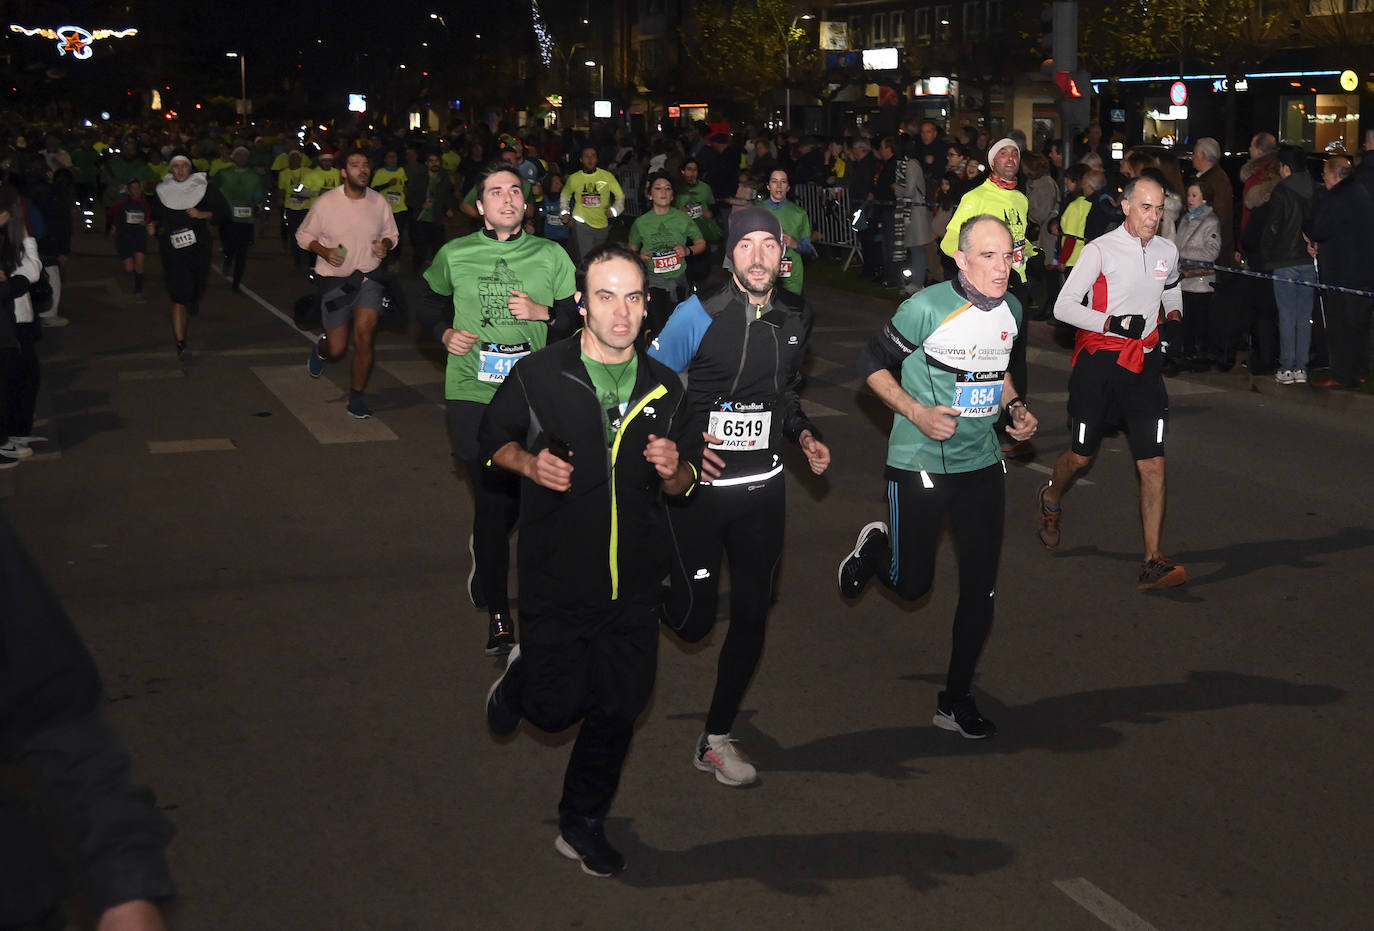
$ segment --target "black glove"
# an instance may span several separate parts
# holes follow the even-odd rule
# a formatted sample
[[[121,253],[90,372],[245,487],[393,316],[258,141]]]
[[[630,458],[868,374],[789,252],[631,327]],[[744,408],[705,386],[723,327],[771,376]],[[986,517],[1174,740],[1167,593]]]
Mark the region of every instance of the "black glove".
[[[1108,332],[1123,337],[1133,339],[1140,339],[1144,332],[1146,319],[1140,315],[1112,316],[1108,325]]]

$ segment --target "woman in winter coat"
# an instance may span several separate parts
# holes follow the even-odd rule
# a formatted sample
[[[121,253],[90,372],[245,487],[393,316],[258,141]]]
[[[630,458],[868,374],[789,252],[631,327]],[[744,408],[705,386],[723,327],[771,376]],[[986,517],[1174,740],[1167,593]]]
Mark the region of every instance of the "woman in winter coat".
[[[1215,275],[1210,269],[1186,268],[1188,261],[1214,263],[1220,254],[1221,234],[1219,219],[1208,203],[1202,185],[1194,181],[1187,189],[1187,210],[1180,219],[1173,241],[1178,249],[1183,278],[1180,284],[1184,304],[1183,319],[1166,324],[1164,335],[1169,344],[1168,354],[1171,367],[1181,366],[1196,371],[1206,370],[1223,360],[1208,358],[1208,348],[1213,342],[1212,335],[1222,331],[1221,321],[1213,319],[1212,297]]]
[[[21,202],[12,188],[0,189],[0,468],[9,468],[33,454],[30,445],[44,440],[32,434],[39,375],[35,343],[38,337],[38,329],[28,291],[43,271],[36,240],[25,229]]]

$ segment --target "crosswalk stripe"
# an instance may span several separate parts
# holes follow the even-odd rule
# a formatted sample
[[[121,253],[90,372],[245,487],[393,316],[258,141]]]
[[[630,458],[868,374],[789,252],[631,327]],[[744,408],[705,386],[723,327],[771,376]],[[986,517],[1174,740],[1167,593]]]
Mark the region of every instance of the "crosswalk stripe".
[[[234,450],[238,446],[229,438],[208,438],[204,439],[174,440],[170,441],[148,441],[147,446],[150,454],[168,454],[198,452]]]
[[[397,440],[397,435],[378,418],[358,419],[350,417],[345,410],[346,393],[327,378],[311,379],[302,365],[254,366],[250,369],[319,443],[323,444],[352,443]]]
[[[1053,885],[1072,900],[1115,931],[1157,931],[1153,925],[1086,879],[1080,878],[1054,881]]]

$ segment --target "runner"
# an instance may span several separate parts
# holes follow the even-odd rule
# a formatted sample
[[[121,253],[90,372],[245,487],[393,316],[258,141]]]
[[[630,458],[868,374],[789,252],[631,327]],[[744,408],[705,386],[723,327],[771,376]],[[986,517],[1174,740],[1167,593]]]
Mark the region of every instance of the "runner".
[[[689,405],[709,445],[702,463],[703,487],[669,513],[679,555],[672,568],[670,589],[664,608],[665,623],[686,643],[702,640],[714,626],[722,555],[729,557],[731,573],[730,625],[720,655],[718,675],[704,730],[695,744],[694,765],[728,786],[748,785],[757,779],[756,769],[735,747],[730,732],[763,649],[765,621],[772,602],[783,541],[785,498],[781,442],[784,436],[799,444],[814,475],[824,474],[831,454],[800,405],[797,389],[814,316],[800,297],[776,287],[783,250],[778,216],[757,206],[732,210],[726,246],[732,272],[723,287],[703,299],[693,296],[677,308],[649,354],[687,377]]]
[[[571,241],[575,255],[579,260],[590,252],[592,248],[606,241],[609,233],[609,220],[617,217],[623,208],[624,194],[614,175],[597,167],[597,149],[589,145],[583,148],[580,159],[582,170],[573,172],[566,180],[561,199],[562,215],[570,220]]]
[[[945,689],[939,693],[933,724],[974,740],[995,735],[996,726],[980,714],[971,691],[976,665],[991,628],[1004,521],[1005,477],[995,425],[1002,410],[1010,415],[1009,433],[1018,440],[1031,438],[1038,423],[1016,392],[1007,368],[1022,326],[1023,308],[1007,288],[1013,261],[1012,234],[1001,217],[983,215],[969,218],[957,237],[957,279],[927,287],[902,303],[891,321],[870,339],[859,355],[858,371],[879,398],[894,411],[885,474],[892,531],[885,522],[872,522],[861,528],[855,548],[839,565],[839,586],[845,598],[857,598],[875,574],[903,600],[919,600],[931,590],[939,541],[946,517],[951,521],[957,549],[960,593],[954,619],[953,642]]]
[[[152,207],[154,222],[151,227],[158,235],[167,293],[172,303],[172,320],[177,359],[186,359],[189,319],[199,313],[199,303],[205,291],[212,258],[211,237],[211,221],[221,222],[228,216],[228,208],[218,190],[211,185],[203,172],[193,172],[190,157],[178,153],[170,159],[170,173],[157,186]]]
[[[463,467],[473,487],[474,515],[469,547],[474,557],[467,590],[475,606],[487,608],[489,618],[487,654],[507,653],[516,642],[508,595],[509,537],[519,514],[519,482],[509,472],[487,468],[478,444],[478,428],[487,406],[517,360],[547,344],[552,328],[571,329],[577,318],[574,304],[575,270],[565,251],[554,243],[523,232],[525,206],[522,182],[513,167],[500,162],[487,167],[476,183],[483,229],[443,245],[423,277],[429,289],[420,306],[420,332],[430,334],[448,350],[445,385],[446,411],[452,455]]]
[[[767,180],[767,195],[760,204],[777,213],[783,232],[783,242],[786,249],[781,265],[779,280],[785,289],[799,296],[802,292],[804,273],[802,252],[815,256],[815,250],[812,244],[812,228],[806,212],[797,204],[787,199],[790,186],[788,171],[782,168],[774,168]]]
[[[582,721],[565,773],[555,848],[592,876],[605,877],[625,870],[625,859],[605,837],[605,818],[617,788],[637,718],[648,703],[655,677],[658,639],[657,610],[660,582],[668,567],[671,543],[662,495],[684,495],[693,489],[701,440],[686,409],[681,384],[673,372],[635,349],[644,315],[644,272],[635,256],[616,244],[589,253],[580,307],[586,324],[577,337],[536,352],[519,362],[495,394],[481,426],[481,450],[498,465],[523,478],[519,558],[522,643],[511,652],[506,671],[488,693],[487,720],[499,737],[513,733],[523,716],[542,730],[558,732]]]
[[[1158,351],[1161,301],[1168,320],[1181,319],[1182,305],[1177,247],[1156,234],[1164,209],[1164,190],[1159,183],[1144,177],[1128,180],[1121,194],[1124,224],[1085,245],[1055,304],[1054,317],[1078,328],[1069,387],[1068,408],[1072,446],[1057,459],[1051,480],[1040,487],[1037,498],[1040,520],[1038,537],[1048,550],[1060,544],[1061,502],[1076,476],[1092,464],[1106,427],[1124,422],[1140,481],[1140,511],[1145,552],[1137,584],[1141,591],[1179,586],[1187,580],[1186,569],[1164,556],[1160,549],[1165,508],[1165,466],[1164,445],[1169,403],[1162,373],[1163,352]]]
[[[649,272],[647,318],[640,334],[646,343],[662,330],[674,308],[691,294],[692,289],[686,278],[686,259],[705,252],[706,244],[696,226],[686,213],[673,207],[674,189],[671,179],[665,172],[657,172],[650,176],[648,183],[652,210],[636,219],[629,233],[629,246],[644,261]]]
[[[232,152],[232,164],[218,173],[213,180],[223,194],[229,209],[229,220],[221,226],[221,236],[224,255],[224,274],[232,276],[231,289],[239,292],[245,267],[247,252],[254,240],[257,210],[262,198],[259,175],[248,166],[250,152],[245,146],[239,146]]]
[[[391,209],[382,196],[368,187],[372,169],[366,154],[353,149],[344,156],[344,184],[320,196],[295,234],[297,246],[317,256],[314,269],[320,287],[323,334],[307,357],[307,372],[318,379],[328,362],[343,358],[352,334],[354,349],[347,413],[361,420],[373,415],[363,396],[373,363],[373,344],[384,288],[373,274],[397,244],[398,237]]]
[[[111,232],[115,238],[117,256],[121,259],[124,269],[133,276],[133,298],[136,303],[143,303],[147,301],[143,294],[145,257],[148,241],[148,227],[153,217],[151,204],[143,197],[143,182],[135,178],[128,183],[126,197],[110,208],[113,213]]]

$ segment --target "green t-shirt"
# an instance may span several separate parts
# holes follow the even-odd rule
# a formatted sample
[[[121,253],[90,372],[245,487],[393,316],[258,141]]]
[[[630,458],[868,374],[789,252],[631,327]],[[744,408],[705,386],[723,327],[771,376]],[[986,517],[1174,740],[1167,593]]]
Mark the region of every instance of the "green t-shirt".
[[[770,200],[765,198],[760,205],[776,213],[780,222],[782,232],[799,242],[811,238],[812,228],[806,213],[801,207],[791,201],[785,200],[779,207]],[[785,290],[799,294],[802,290],[804,271],[802,256],[796,248],[787,247],[781,265],[779,280]]]
[[[214,182],[223,194],[230,209],[230,215],[234,222],[254,223],[254,208],[262,196],[260,176],[250,168],[240,169],[232,165],[214,176]]]
[[[686,270],[686,260],[678,257],[673,247],[677,245],[689,246],[700,237],[700,232],[685,212],[670,209],[666,214],[646,213],[636,219],[629,234],[629,243],[640,248],[642,256],[654,259],[647,265],[650,277],[649,286],[653,286],[655,280],[674,280],[682,277]]]
[[[706,216],[706,211],[711,210],[715,202],[715,197],[709,186],[702,180],[684,189],[675,197],[674,206],[685,211],[686,215],[695,222],[703,238],[710,242],[720,241],[723,237],[720,227],[713,219]]]
[[[581,356],[604,414],[606,440],[608,447],[614,442],[614,438],[633,392],[637,371],[637,353],[624,362],[607,364],[591,358],[584,352]]]
[[[523,233],[503,243],[479,231],[443,245],[423,278],[435,293],[452,297],[454,309],[452,328],[477,333],[479,341],[467,354],[447,356],[445,398],[488,403],[516,360],[547,345],[548,324],[544,322],[515,319],[508,308],[511,289],[521,290],[537,303],[550,307],[557,301],[571,296],[575,290],[575,269],[565,250],[554,242]]]
[[[990,311],[981,311],[955,290],[952,283],[946,282],[919,291],[900,305],[891,323],[905,340],[918,348],[903,361],[900,373],[901,388],[923,406],[947,405],[961,411],[954,435],[945,441],[934,441],[904,416],[894,414],[886,464],[897,469],[945,474],[969,472],[995,464],[1000,460],[1000,444],[994,428],[1001,406],[1003,380],[1021,324],[1023,308],[1010,293]]]

